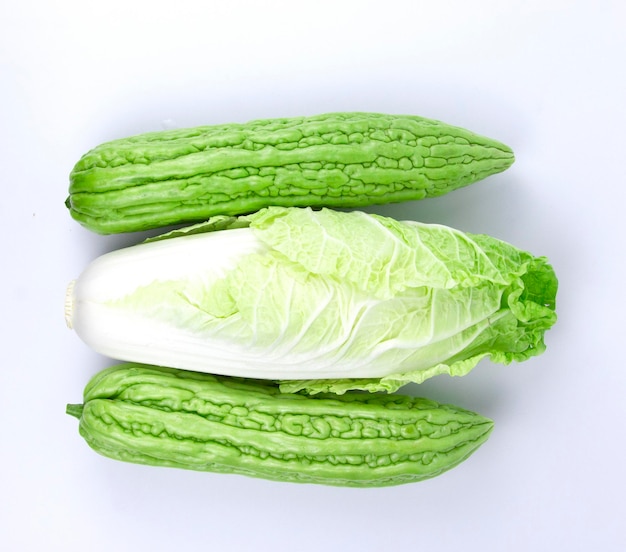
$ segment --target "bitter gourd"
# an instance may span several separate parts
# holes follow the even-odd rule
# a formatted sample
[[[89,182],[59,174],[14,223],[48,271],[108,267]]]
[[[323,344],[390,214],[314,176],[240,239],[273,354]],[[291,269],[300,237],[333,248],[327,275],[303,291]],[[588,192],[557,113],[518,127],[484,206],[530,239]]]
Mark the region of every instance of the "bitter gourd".
[[[486,440],[493,427],[492,421],[460,408],[410,396],[357,394],[311,396],[281,393],[272,383],[217,376],[131,363],[107,368],[92,378],[85,388],[83,405],[67,405],[67,413],[80,418],[79,433],[96,452],[114,459],[149,465],[244,475],[282,481],[360,487],[386,486],[423,480],[438,475],[463,461]]]
[[[249,213],[270,205],[351,208],[438,196],[507,169],[515,161],[511,149],[502,143],[441,122],[415,116],[399,116],[370,113],[333,113],[309,117],[258,120],[243,124],[231,124],[154,132],[104,143],[84,155],[72,170],[66,204],[73,218],[91,230],[104,234],[143,230],[175,224],[201,221],[215,215],[237,215]]]

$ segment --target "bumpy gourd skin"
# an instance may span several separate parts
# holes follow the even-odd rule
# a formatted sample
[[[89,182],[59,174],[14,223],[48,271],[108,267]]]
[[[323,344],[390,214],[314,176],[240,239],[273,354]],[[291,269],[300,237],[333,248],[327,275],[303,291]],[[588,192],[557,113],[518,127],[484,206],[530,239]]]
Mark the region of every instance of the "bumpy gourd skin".
[[[514,156],[510,148],[496,141],[444,123],[415,116],[401,116],[367,113],[334,113],[310,117],[260,120],[247,123],[192,128],[149,133],[105,143],[85,154],[71,171],[69,194],[66,203],[73,218],[91,230],[104,234],[142,230],[174,224],[205,220],[214,215],[238,215],[253,212],[269,205],[350,208],[435,197],[503,171],[513,163]]]
[[[358,487],[388,486],[423,480],[438,475],[463,461],[487,439],[493,427],[492,421],[472,412],[424,399],[398,395],[355,394],[315,396],[281,393],[274,384],[135,364],[123,364],[102,371],[91,380],[85,389],[83,405],[68,405],[67,411],[80,419],[80,433],[94,450],[113,459],[149,465],[244,475],[282,481]]]

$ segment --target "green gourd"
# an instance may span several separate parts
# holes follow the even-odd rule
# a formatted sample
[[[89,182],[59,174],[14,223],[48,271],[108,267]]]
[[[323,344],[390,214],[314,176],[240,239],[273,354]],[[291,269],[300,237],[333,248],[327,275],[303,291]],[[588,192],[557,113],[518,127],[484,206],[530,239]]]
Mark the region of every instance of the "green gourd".
[[[486,440],[493,427],[492,421],[472,412],[420,398],[391,394],[304,395],[281,393],[275,384],[130,363],[110,367],[95,375],[85,388],[83,405],[67,405],[67,413],[80,418],[79,433],[95,451],[110,458],[147,465],[243,475],[281,481],[357,487],[387,486],[423,480],[440,474],[462,462]]]
[[[441,122],[420,117],[364,113],[332,113],[309,117],[258,120],[243,124],[230,124],[154,132],[107,142],[86,153],[72,169],[66,205],[72,217],[91,230],[104,234],[136,231],[176,224],[203,221],[212,216],[248,214],[270,205],[353,208],[438,196],[507,169],[515,161],[511,149],[502,143]]]

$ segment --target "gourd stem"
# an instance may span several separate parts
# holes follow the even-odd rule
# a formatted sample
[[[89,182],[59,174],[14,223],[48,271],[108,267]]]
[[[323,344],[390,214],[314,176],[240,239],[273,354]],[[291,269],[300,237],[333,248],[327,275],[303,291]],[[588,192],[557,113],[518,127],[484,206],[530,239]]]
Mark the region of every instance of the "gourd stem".
[[[66,413],[79,419],[81,418],[83,410],[83,405],[81,404],[67,404],[66,409]]]

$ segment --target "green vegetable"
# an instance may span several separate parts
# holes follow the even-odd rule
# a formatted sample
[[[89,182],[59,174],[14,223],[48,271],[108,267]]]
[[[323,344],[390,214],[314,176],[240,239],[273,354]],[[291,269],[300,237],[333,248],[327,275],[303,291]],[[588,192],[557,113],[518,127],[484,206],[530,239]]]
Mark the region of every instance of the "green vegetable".
[[[335,113],[309,117],[253,121],[246,124],[232,124],[155,132],[104,143],[83,156],[71,171],[69,193],[66,204],[74,218],[89,229],[104,234],[142,230],[174,224],[202,221],[216,215],[238,215],[253,212],[267,206],[357,207],[438,196],[504,170],[514,162],[511,149],[498,142],[440,122],[413,116],[399,116],[365,113]]]
[[[444,226],[405,222],[359,212],[270,207],[246,217],[221,218],[167,236],[163,239],[112,252],[97,258],[68,289],[66,311],[68,323],[90,347],[107,356],[121,360],[241,377],[283,380],[283,390],[332,391],[340,393],[350,389],[393,391],[408,382],[420,382],[438,374],[464,375],[486,356],[501,364],[525,360],[544,351],[544,333],[554,324],[557,278],[545,258],[532,256],[492,237],[464,233]]]
[[[113,459],[157,466],[236,474],[282,481],[358,487],[388,486],[423,480],[438,475],[462,462],[488,438],[493,426],[492,421],[472,412],[424,399],[395,395],[348,394],[330,397],[312,397],[280,393],[276,386],[265,383],[126,363],[107,369],[95,376],[86,386],[83,405],[68,405],[67,412],[80,419],[79,433],[96,452]]]

